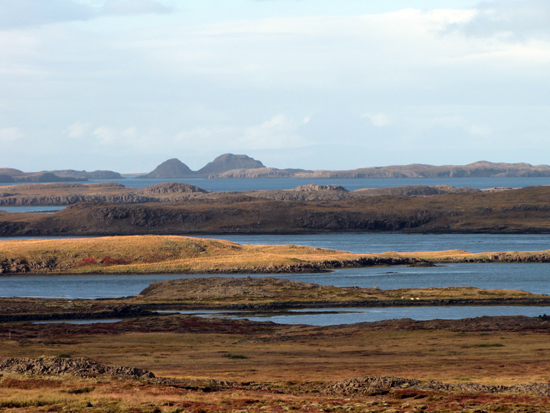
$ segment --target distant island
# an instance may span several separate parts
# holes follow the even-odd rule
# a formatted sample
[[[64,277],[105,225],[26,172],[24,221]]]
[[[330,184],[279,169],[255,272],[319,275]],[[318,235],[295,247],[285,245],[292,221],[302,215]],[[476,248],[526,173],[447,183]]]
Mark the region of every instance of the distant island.
[[[169,159],[158,166],[152,172],[139,177],[146,179],[163,179],[197,177],[209,177],[235,170],[263,169],[267,169],[262,163],[246,155],[224,154],[216,158],[198,171],[193,171],[178,159]]]
[[[452,165],[435,166],[422,164],[400,165],[380,167],[368,167],[342,171],[330,170],[279,169],[265,166],[261,162],[246,155],[223,154],[197,171],[193,171],[186,165],[178,159],[171,159],[164,162],[151,172],[139,177],[146,179],[158,179],[203,178],[217,179],[244,178],[327,178],[331,179],[376,178],[439,178],[490,177],[550,177],[550,165],[533,165],[526,163],[496,163],[481,161],[462,166]]]
[[[43,171],[39,172],[24,172],[20,170],[11,168],[0,168],[0,183],[41,183],[64,182],[70,182],[87,181],[90,179],[123,179],[122,175],[116,172],[100,170],[91,172],[84,171],[68,170]]]
[[[533,165],[526,163],[494,163],[486,161],[480,161],[465,165],[446,165],[438,166],[422,164],[398,165],[379,167],[368,167],[349,170],[309,170],[294,168],[280,169],[266,166],[260,161],[243,154],[237,155],[228,153],[219,156],[197,171],[193,171],[184,163],[178,159],[174,158],[164,161],[151,172],[143,174],[134,174],[131,178],[148,179],[161,179],[165,180],[174,179],[197,178],[220,179],[261,179],[268,178],[335,179],[404,178],[467,178],[538,177],[550,177],[550,165]],[[24,172],[17,169],[7,168],[0,168],[0,183],[41,183],[125,179],[120,173],[107,170],[98,170],[93,172],[70,170],[61,170],[34,172]]]

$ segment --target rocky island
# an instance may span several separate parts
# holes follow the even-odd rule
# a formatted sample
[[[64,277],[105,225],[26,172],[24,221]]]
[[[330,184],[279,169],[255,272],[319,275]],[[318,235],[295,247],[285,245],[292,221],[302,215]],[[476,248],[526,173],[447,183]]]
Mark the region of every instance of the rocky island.
[[[102,184],[36,184],[7,186],[1,187],[0,206],[48,205],[67,205],[68,207],[52,214],[0,212],[0,236],[30,235],[68,235],[211,234],[232,233],[255,234],[388,231],[451,233],[544,233],[550,231],[550,211],[548,205],[550,186],[516,188],[492,188],[484,190],[446,186],[416,186],[348,191],[337,185],[304,185],[291,190],[224,192],[211,193],[192,185],[179,183],[163,183],[135,190],[119,184],[106,183]]]

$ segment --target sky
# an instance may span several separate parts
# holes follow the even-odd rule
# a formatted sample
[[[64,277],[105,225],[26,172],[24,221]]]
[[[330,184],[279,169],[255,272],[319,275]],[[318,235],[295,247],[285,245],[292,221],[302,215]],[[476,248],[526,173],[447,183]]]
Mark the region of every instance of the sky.
[[[0,0],[0,166],[30,171],[61,169],[93,170],[106,169],[124,173],[148,172],[168,158],[178,158],[195,171],[222,153],[246,154],[271,167],[344,170],[363,167],[422,163],[440,165],[480,161],[550,164],[550,0],[133,0]]]

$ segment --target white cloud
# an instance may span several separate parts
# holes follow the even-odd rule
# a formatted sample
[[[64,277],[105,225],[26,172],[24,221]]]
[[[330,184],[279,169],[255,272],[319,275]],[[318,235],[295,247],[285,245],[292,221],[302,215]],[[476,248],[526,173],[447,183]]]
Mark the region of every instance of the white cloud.
[[[162,149],[165,145],[169,143],[167,136],[157,129],[145,131],[133,126],[122,128],[118,128],[106,126],[102,126],[94,129],[91,136],[99,144],[109,150],[123,150],[136,153],[155,153]]]
[[[112,128],[106,127],[99,127],[94,130],[93,133],[99,144],[103,145],[108,146],[114,145],[117,141],[119,136],[120,136],[116,130]]]
[[[282,114],[278,114],[261,124],[249,126],[237,126],[233,125],[210,127],[199,127],[180,132],[173,137],[173,141],[182,149],[202,150],[206,147],[215,148],[221,152],[251,150],[263,150],[301,147],[312,143],[300,133],[300,128],[310,121],[309,117],[305,117],[300,121],[296,121]]]
[[[491,2],[485,1],[481,2],[476,9],[476,13],[469,21],[450,24],[446,30],[459,30],[470,36],[483,37],[497,36],[501,39],[521,40],[525,40],[529,38],[546,38],[550,37],[550,2],[547,0],[496,0]]]
[[[311,143],[304,137],[300,135],[299,128],[310,121],[309,117],[304,118],[301,122],[297,122],[280,113],[259,125],[249,127],[244,130],[243,136],[237,139],[236,145],[243,148],[249,148],[253,150],[260,149],[272,149],[301,147]]]
[[[70,138],[76,139],[80,139],[84,137],[89,129],[89,125],[84,123],[79,122],[75,122],[67,127],[66,131],[66,135]]]
[[[0,129],[0,143],[3,144],[7,144],[20,140],[24,135],[18,127],[8,127]]]
[[[369,119],[374,126],[381,127],[389,125],[391,123],[390,119],[386,114],[382,113],[366,113],[362,115],[361,116],[361,117],[365,117]]]

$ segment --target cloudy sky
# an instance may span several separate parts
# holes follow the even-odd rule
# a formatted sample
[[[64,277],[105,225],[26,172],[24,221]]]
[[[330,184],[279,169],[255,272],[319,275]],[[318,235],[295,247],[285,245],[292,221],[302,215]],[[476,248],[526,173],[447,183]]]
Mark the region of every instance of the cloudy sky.
[[[248,154],[270,166],[282,168],[339,169],[413,163],[464,164],[476,161],[550,163],[550,1],[546,0],[266,0],[0,0],[0,166],[32,171],[48,169],[109,169],[121,172],[148,172],[161,162],[175,156],[195,170],[222,153]]]

